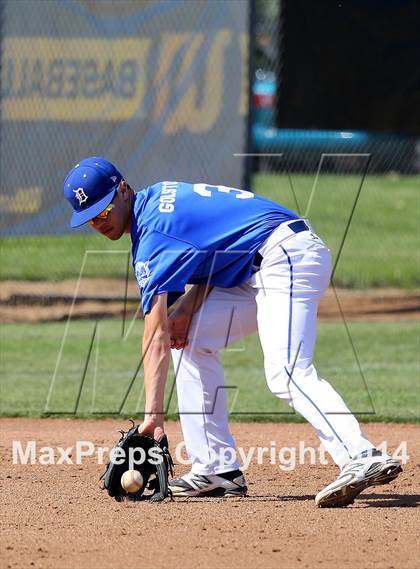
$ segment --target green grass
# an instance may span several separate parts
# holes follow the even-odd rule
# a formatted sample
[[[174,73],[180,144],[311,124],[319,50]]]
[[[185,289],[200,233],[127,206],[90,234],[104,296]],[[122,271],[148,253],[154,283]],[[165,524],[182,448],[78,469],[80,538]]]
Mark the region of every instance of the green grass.
[[[360,288],[375,286],[389,286],[413,288],[419,285],[419,258],[420,176],[395,177],[371,176],[365,180],[335,274],[335,284]],[[130,241],[128,236],[115,243],[94,234],[76,232],[72,235],[54,236],[11,237],[1,239],[0,278],[6,279],[55,280],[78,277],[81,269],[86,250],[102,251],[102,254],[90,253],[84,266],[84,276],[122,277],[126,274],[127,254],[130,250]],[[319,178],[308,215],[316,231],[326,241],[336,258],[360,182],[360,176],[323,175]],[[254,177],[254,191],[280,202],[304,216],[314,182],[314,175],[292,174],[290,180],[286,175],[259,174]]]
[[[383,286],[413,288],[419,285],[420,237],[420,176],[393,177],[371,176],[365,179],[355,208],[335,274],[335,283],[342,286],[360,288]],[[342,176],[324,175],[320,176],[313,195],[309,210],[307,209],[314,183],[314,177],[292,174],[290,179],[285,176],[259,175],[256,181],[256,191],[289,207],[301,215],[309,218],[315,230],[324,240],[332,251],[336,260],[340,246],[361,181],[361,176]]]
[[[111,241],[97,234],[75,232],[74,235],[18,237],[4,238],[0,240],[0,279],[37,280],[59,280],[78,277],[84,263],[83,276],[88,277],[125,277],[127,268],[127,256],[131,251],[131,242],[129,236],[125,235],[118,241]],[[85,254],[89,250],[85,260]]]
[[[316,355],[316,363],[319,374],[329,380],[363,421],[419,422],[419,323],[411,321],[397,322],[349,323],[350,330],[365,378],[361,376],[342,322],[320,322]],[[48,411],[52,414],[63,413],[71,415],[74,410],[91,342],[92,350],[77,411],[77,416],[101,416],[119,412],[121,403],[138,365],[142,321],[136,320],[130,332],[122,339],[122,322],[115,320],[103,320],[99,322],[93,344],[92,339],[95,321],[81,320],[70,323],[53,389],[50,394]],[[1,415],[36,416],[43,414],[66,325],[62,323],[40,324],[6,324],[1,327]],[[232,420],[260,420],[293,421],[300,420],[290,408],[270,393],[265,383],[259,338],[254,335],[223,351],[222,358],[225,369]],[[123,416],[141,416],[144,399],[142,375],[141,369],[122,410]],[[174,383],[172,371],[166,388],[168,416],[175,416],[177,409],[175,392],[170,396]]]

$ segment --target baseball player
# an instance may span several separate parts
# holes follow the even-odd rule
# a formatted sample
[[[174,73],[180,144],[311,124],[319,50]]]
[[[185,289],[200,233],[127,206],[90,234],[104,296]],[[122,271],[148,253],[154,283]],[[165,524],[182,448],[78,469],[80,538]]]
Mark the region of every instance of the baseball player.
[[[64,181],[64,193],[73,208],[71,227],[77,227],[87,223],[111,240],[119,239],[125,233],[131,234],[134,271],[139,285],[144,316],[143,354],[145,393],[145,417],[138,430],[159,440],[164,434],[164,391],[171,353],[176,376],[179,410],[184,438],[192,467],[188,474],[169,483],[174,496],[241,496],[247,493],[246,482],[237,459],[235,442],[229,429],[223,369],[220,360],[220,349],[257,330],[263,351],[266,380],[273,394],[286,401],[314,427],[322,443],[340,469],[338,478],[318,493],[314,501],[321,507],[347,506],[366,487],[390,482],[402,471],[398,461],[380,453],[363,433],[357,421],[333,387],[318,375],[313,363],[318,304],[329,283],[331,271],[331,253],[308,223],[281,205],[244,190],[223,186],[166,181],[155,184],[135,193],[113,164],[100,157],[89,157],[72,168]],[[186,284],[193,285],[186,293]]]

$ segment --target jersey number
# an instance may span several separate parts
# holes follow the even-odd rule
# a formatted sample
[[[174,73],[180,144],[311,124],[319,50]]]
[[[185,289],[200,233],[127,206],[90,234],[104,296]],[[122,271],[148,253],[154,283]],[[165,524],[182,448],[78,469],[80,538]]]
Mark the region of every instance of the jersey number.
[[[230,193],[234,192],[235,198],[240,199],[247,199],[254,198],[254,194],[252,192],[244,190],[234,188],[230,188],[225,186],[213,186],[200,183],[201,184],[194,184],[193,188],[195,192],[204,197],[211,197],[213,191],[217,191],[223,193]]]

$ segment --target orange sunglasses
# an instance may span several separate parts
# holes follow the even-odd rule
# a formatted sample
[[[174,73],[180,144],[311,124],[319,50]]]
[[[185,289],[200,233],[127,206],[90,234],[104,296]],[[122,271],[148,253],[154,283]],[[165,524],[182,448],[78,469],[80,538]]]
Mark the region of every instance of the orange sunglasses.
[[[111,203],[104,209],[104,210],[92,219],[87,222],[91,225],[94,225],[94,220],[106,220],[108,217],[110,213],[115,206],[115,204]]]

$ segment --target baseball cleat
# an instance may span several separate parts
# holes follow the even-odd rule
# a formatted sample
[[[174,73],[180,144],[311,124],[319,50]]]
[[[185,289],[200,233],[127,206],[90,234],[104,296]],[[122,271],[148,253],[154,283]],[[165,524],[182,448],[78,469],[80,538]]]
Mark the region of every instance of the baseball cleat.
[[[173,497],[223,497],[246,496],[247,492],[246,482],[242,472],[239,470],[223,473],[216,475],[200,475],[190,472],[178,479],[169,481],[169,487],[172,492]]]
[[[356,496],[365,489],[370,486],[386,484],[392,481],[403,471],[399,461],[382,454],[376,449],[372,452],[366,451],[357,456],[344,466],[338,478],[326,487],[316,495],[315,500],[316,505],[320,507],[345,507],[353,503]]]

